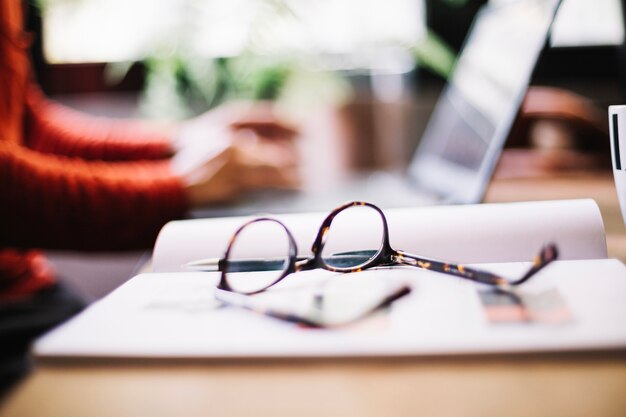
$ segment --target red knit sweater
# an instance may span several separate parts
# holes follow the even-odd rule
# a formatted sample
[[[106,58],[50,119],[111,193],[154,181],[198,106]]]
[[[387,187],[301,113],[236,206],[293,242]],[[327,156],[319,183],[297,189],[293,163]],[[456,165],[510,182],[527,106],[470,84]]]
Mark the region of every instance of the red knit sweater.
[[[49,101],[29,81],[29,68],[25,38],[23,33],[20,0],[3,0],[0,4],[0,298],[25,294],[49,285],[54,279],[52,271],[36,248],[95,250],[117,250],[150,246],[160,228],[166,221],[181,216],[187,207],[180,179],[170,172],[167,157],[170,151],[168,137],[154,129],[150,130],[140,121],[115,121],[88,116]]]

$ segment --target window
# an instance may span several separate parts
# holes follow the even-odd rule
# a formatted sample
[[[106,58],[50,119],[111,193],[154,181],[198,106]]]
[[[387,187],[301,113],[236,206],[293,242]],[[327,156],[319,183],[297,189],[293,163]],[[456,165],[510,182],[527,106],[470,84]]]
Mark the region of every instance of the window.
[[[149,54],[165,53],[172,48],[183,48],[187,51],[205,56],[232,56],[245,50],[260,54],[277,54],[294,52],[319,53],[330,55],[356,55],[361,60],[367,60],[368,49],[380,43],[389,42],[413,43],[425,33],[423,4],[421,0],[222,0],[101,0],[45,0],[44,27],[44,53],[50,63],[111,62],[137,60]]]
[[[617,45],[621,45],[624,39],[624,25],[622,9],[620,0],[564,0],[554,23],[551,40],[551,47],[575,47]]]

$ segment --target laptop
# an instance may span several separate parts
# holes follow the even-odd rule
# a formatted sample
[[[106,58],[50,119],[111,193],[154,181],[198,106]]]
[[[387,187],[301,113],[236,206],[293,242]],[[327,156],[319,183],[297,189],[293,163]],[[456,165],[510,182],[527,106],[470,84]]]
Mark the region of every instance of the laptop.
[[[399,175],[386,172],[373,172],[342,185],[328,188],[324,191],[289,193],[263,192],[248,196],[240,202],[223,206],[213,206],[197,210],[192,215],[196,217],[208,217],[242,215],[261,213],[283,213],[305,211],[327,211],[347,201],[355,200],[368,201],[385,208],[423,205],[480,203],[526,91],[537,60],[545,44],[560,0],[509,0],[483,6],[476,16],[451,75],[438,100],[423,135],[406,171]]]

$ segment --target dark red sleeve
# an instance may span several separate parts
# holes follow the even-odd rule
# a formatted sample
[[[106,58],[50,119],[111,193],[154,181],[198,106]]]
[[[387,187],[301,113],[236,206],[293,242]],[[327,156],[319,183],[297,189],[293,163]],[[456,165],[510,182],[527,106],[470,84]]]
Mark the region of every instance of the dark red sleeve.
[[[25,119],[25,145],[40,152],[79,157],[83,159],[94,160],[123,161],[165,158],[173,153],[168,135],[142,121],[134,120],[101,118],[76,111],[46,98],[35,85],[27,89]]]
[[[0,191],[3,203],[0,207],[0,247],[102,250],[116,250],[151,247],[158,232],[165,222],[183,216],[187,203],[180,179],[172,174],[166,161],[121,162],[117,163],[90,161],[44,154],[17,145],[0,143]]]

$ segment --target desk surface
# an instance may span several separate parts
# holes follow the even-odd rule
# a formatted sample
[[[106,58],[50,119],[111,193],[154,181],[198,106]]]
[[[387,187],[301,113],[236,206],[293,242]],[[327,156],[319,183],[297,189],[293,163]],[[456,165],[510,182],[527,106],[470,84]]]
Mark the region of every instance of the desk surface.
[[[15,390],[0,410],[0,416],[111,416],[212,415],[323,416],[327,415],[388,416],[404,415],[461,416],[626,416],[626,352],[596,353],[481,357],[349,360],[301,360],[148,365],[140,363],[109,365],[41,366]],[[597,201],[604,217],[610,256],[626,260],[626,235],[610,174],[535,180],[497,180],[489,188],[486,201],[491,202],[590,197]]]

